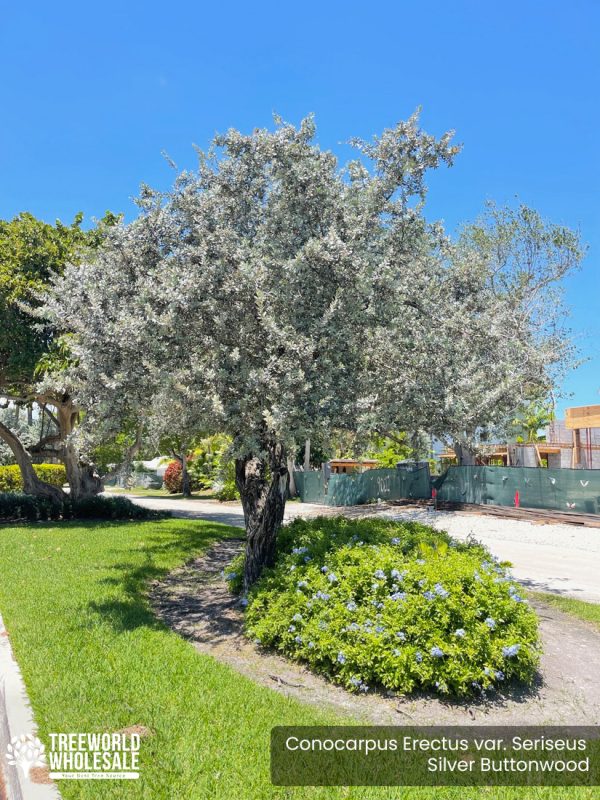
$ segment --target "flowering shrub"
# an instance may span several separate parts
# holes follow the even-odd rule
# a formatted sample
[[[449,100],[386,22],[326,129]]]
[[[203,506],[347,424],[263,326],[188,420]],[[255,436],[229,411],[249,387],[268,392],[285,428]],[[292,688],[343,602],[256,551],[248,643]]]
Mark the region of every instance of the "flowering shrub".
[[[264,573],[247,598],[246,631],[253,640],[306,663],[354,692],[377,686],[405,693],[418,689],[431,690],[444,695],[467,695],[502,685],[511,679],[532,682],[539,658],[537,618],[507,573],[507,564],[499,564],[481,544],[455,542],[447,534],[414,522],[398,523],[379,519],[351,520],[340,518],[297,520],[282,529],[278,542],[276,565]],[[241,591],[242,556],[235,561],[226,575],[234,591]]]

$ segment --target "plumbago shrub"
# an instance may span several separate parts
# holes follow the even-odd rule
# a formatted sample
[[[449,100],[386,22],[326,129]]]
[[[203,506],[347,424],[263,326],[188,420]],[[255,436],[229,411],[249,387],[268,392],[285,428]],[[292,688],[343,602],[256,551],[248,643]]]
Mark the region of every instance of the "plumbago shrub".
[[[379,519],[351,520],[339,517],[296,521],[281,530],[275,566],[265,572],[246,599],[246,631],[253,640],[303,662],[353,691],[367,691],[369,687],[382,687],[404,693],[419,689],[460,696],[498,687],[513,679],[531,683],[540,657],[537,618],[508,574],[506,563],[498,563],[483,546],[473,542],[459,543],[445,533],[415,522],[393,522]],[[235,560],[226,576],[233,590],[241,592],[242,557]]]

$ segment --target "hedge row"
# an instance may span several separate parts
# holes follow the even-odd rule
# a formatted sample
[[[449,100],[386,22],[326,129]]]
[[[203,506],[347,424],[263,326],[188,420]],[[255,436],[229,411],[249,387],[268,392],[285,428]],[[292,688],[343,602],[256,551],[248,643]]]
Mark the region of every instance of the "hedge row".
[[[67,481],[66,471],[63,465],[47,464],[33,464],[34,471],[40,480],[55,486],[62,487]],[[7,466],[0,466],[0,492],[23,492],[23,483],[20,470],[17,465],[11,465]]]
[[[160,519],[170,515],[168,513],[149,510],[133,503],[125,497],[115,497],[93,496],[74,501],[67,497],[62,503],[17,492],[0,493],[0,522],[25,520],[30,521],[81,519],[126,519],[137,520]]]

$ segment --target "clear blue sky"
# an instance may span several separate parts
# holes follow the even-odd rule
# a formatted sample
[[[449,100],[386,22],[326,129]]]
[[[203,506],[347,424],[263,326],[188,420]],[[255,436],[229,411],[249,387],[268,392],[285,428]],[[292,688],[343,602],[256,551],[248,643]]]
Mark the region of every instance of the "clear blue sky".
[[[563,388],[574,396],[560,405],[600,403],[600,190],[600,3],[596,0],[443,1],[303,2],[143,2],[5,3],[0,20],[0,57],[2,85],[0,132],[0,218],[27,210],[47,220],[69,220],[79,210],[98,217],[107,209],[133,215],[132,199],[142,181],[164,188],[173,176],[160,154],[165,150],[181,168],[195,164],[192,142],[204,147],[214,132],[234,126],[246,131],[270,124],[274,111],[294,123],[309,111],[316,114],[320,144],[346,154],[340,143],[355,135],[368,137],[423,106],[422,125],[437,135],[452,127],[465,147],[454,168],[437,173],[431,181],[428,215],[444,219],[449,230],[480,212],[486,198],[510,202],[516,195],[548,218],[580,229],[591,250],[580,273],[568,281],[567,296],[573,312],[572,325],[584,354],[593,359],[573,373]]]

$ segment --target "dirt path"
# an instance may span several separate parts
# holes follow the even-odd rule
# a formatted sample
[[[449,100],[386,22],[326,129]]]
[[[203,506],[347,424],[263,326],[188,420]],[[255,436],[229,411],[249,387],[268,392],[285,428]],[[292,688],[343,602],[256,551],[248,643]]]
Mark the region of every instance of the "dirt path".
[[[506,695],[496,695],[485,700],[451,703],[433,696],[401,697],[373,693],[359,696],[352,695],[295,663],[261,650],[243,636],[243,615],[236,600],[229,592],[221,575],[222,570],[240,550],[242,540],[227,540],[214,546],[201,558],[173,572],[164,580],[152,585],[151,601],[157,614],[178,633],[192,641],[199,652],[213,656],[252,680],[286,694],[362,721],[383,724],[600,724],[600,634],[592,626],[536,602],[544,648],[539,679],[536,686],[530,691],[515,690]]]

